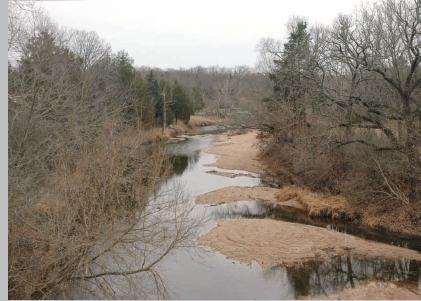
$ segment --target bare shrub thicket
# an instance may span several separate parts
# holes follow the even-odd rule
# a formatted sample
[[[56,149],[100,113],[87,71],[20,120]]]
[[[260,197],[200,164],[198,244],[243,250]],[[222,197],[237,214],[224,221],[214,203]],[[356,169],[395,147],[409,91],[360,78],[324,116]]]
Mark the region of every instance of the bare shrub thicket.
[[[330,26],[315,25],[310,27],[305,19],[294,17],[290,19],[288,40],[284,43],[264,39],[259,44],[260,61],[274,84],[274,95],[265,100],[268,108],[266,132],[273,138],[266,145],[266,150],[275,150],[292,182],[334,194],[342,193],[357,203],[366,206],[381,200],[386,208],[391,206],[401,208],[406,219],[417,223],[420,217],[421,163],[420,73],[419,69],[421,28],[420,17],[420,4],[416,1],[383,0],[374,4],[361,4],[350,15],[339,15]]]
[[[156,191],[168,173],[168,160],[164,146],[155,143],[159,132],[146,125],[152,105],[142,78],[135,73],[126,53],[110,54],[108,46],[93,33],[61,31],[33,6],[21,6],[19,1],[11,1],[8,14],[17,25],[24,24],[28,27],[12,27],[23,31],[9,39],[9,48],[19,53],[16,63],[9,61],[8,124],[8,299],[44,299],[67,298],[69,292],[82,291],[90,298],[163,298],[169,296],[155,266],[175,248],[191,246],[193,238],[203,218],[192,215],[193,205],[191,198],[184,194],[182,185],[171,187],[166,191]],[[131,286],[130,296],[121,287]],[[29,13],[20,13],[23,8]]]

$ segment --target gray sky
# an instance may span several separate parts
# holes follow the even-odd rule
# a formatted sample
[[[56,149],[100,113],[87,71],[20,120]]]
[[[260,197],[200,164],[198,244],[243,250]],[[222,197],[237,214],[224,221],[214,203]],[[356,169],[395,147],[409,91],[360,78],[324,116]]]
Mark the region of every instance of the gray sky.
[[[308,18],[311,24],[315,22],[329,24],[338,13],[349,13],[360,0],[259,0],[255,1],[219,0],[208,1],[198,0],[151,0],[147,1],[121,0],[84,0],[82,1],[44,1],[42,5],[59,24],[67,27],[97,31],[100,37],[110,44],[114,53],[124,48],[134,60],[137,66],[145,65],[163,68],[187,68],[199,65],[204,66],[217,65],[227,67],[242,65],[254,66],[257,58],[255,48],[260,38],[267,37],[281,39],[286,38],[285,25],[291,15],[300,15]]]

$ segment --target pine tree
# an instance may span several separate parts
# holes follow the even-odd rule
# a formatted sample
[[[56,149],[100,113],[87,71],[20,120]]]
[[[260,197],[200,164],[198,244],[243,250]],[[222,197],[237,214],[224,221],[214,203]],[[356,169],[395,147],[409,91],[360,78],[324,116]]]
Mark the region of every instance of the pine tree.
[[[186,123],[190,120],[190,114],[191,116],[194,112],[192,103],[191,103],[187,94],[183,87],[176,81],[173,86],[172,89],[172,95],[173,103],[171,106],[173,112],[175,117],[176,121],[179,119]]]
[[[296,20],[289,35],[288,42],[284,44],[284,48],[279,59],[274,61],[277,67],[276,71],[269,75],[274,84],[274,91],[276,100],[288,108],[291,112],[293,116],[293,128],[301,128],[307,126],[305,96],[306,90],[308,86],[306,83],[305,74],[311,71],[310,49],[311,37],[307,30],[307,23],[303,20]]]

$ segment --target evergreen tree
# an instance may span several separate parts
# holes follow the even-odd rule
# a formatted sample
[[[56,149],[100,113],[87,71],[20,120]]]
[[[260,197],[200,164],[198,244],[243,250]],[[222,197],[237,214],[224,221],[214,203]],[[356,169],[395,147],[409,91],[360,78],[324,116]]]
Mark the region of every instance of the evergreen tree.
[[[147,76],[146,75],[146,80],[147,90],[149,94],[153,108],[154,108],[154,115],[156,120],[162,120],[163,114],[163,100],[161,95],[160,94],[160,87],[158,81],[155,77],[152,70],[151,70]]]
[[[270,78],[274,83],[274,92],[278,95],[278,99],[288,102],[295,102],[300,95],[302,90],[300,84],[302,80],[301,74],[308,68],[308,62],[309,58],[311,37],[309,33],[307,33],[307,23],[300,19],[294,26],[288,38],[288,42],[284,44],[284,49],[279,60],[274,60],[274,63],[278,66],[275,72],[270,74]]]
[[[284,49],[280,54],[278,60],[274,60],[275,65],[277,66],[276,70],[269,75],[270,79],[274,82],[274,87],[275,99],[282,106],[290,111],[293,119],[291,122],[294,128],[301,128],[308,125],[306,118],[306,112],[305,95],[307,91],[306,76],[312,70],[311,53],[310,49],[311,37],[307,30],[307,22],[303,20],[299,19],[292,22],[292,28],[288,38],[288,42],[284,44]]]
[[[134,61],[125,50],[120,50],[114,60],[114,62],[117,68],[119,77],[119,82],[123,85],[121,86],[125,87],[129,86],[132,82],[135,76],[134,69],[133,65]]]
[[[172,89],[172,95],[173,103],[171,106],[173,112],[175,117],[176,121],[179,119],[184,121],[186,123],[189,121],[190,117],[194,112],[192,103],[191,103],[187,94],[183,87],[176,81],[173,86]]]
[[[196,111],[203,109],[205,106],[205,105],[202,94],[200,92],[200,86],[196,87],[193,87],[192,91],[193,99],[193,109]]]
[[[24,51],[21,58],[18,72],[15,74],[18,78],[11,80],[15,83],[20,83],[21,87],[21,91],[26,90],[26,100],[31,103],[34,109],[43,110],[49,115],[63,105],[71,106],[71,101],[76,101],[81,99],[81,91],[75,88],[81,83],[82,61],[78,57],[67,48],[56,45],[54,36],[47,31],[43,31],[30,38],[24,47]]]
[[[151,102],[151,97],[147,88],[147,84],[139,72],[135,71],[134,70],[133,75],[132,83],[130,87],[126,92],[128,100],[127,101],[127,107],[125,111],[125,117],[127,121],[132,124],[151,124],[154,120],[154,110],[153,106]]]

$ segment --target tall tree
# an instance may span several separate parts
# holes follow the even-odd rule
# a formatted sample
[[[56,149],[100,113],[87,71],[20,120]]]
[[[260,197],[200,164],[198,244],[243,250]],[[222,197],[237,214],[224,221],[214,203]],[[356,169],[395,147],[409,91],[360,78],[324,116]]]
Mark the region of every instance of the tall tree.
[[[403,163],[407,168],[407,173],[402,177],[407,178],[410,188],[410,194],[406,196],[400,195],[402,199],[418,200],[420,194],[421,166],[419,150],[421,145],[421,129],[420,116],[421,106],[419,91],[421,81],[419,65],[420,61],[421,26],[420,19],[420,6],[419,2],[405,1],[385,0],[372,7],[362,7],[354,12],[353,16],[340,16],[336,21],[331,31],[324,50],[320,55],[319,68],[319,86],[328,102],[346,110],[348,116],[353,115],[358,119],[346,118],[338,125],[347,128],[380,131],[383,138],[380,142],[357,135],[341,141],[330,141],[332,148],[354,143],[359,143],[372,147],[375,152],[391,152],[404,157]],[[398,188],[389,183],[391,193],[399,197]]]
[[[49,28],[46,22],[24,34],[30,38],[19,49],[20,60],[14,65],[9,62],[8,121],[8,293],[9,299],[50,299],[63,298],[63,293],[76,286],[87,289],[94,298],[104,299],[115,298],[123,278],[130,285],[136,280],[137,287],[131,298],[146,298],[153,295],[159,298],[169,298],[159,274],[153,269],[174,248],[190,245],[200,220],[191,217],[192,203],[179,187],[172,187],[155,195],[167,168],[165,148],[150,147],[151,137],[139,128],[128,127],[126,123],[143,119],[144,110],[151,109],[146,83],[140,75],[134,71],[131,60],[127,53],[121,52],[116,56],[105,56],[86,69],[82,58],[71,51],[63,35],[54,27]],[[147,294],[144,287],[153,288]]]
[[[115,65],[118,71],[119,76],[119,80],[122,86],[126,87],[130,86],[135,75],[134,72],[135,71],[133,65],[134,61],[125,50],[120,50],[117,54],[117,55],[114,59]]]
[[[270,79],[274,82],[274,90],[276,101],[286,104],[289,109],[292,110],[294,129],[301,128],[307,125],[305,95],[308,88],[304,74],[311,70],[310,53],[310,49],[311,37],[307,30],[307,23],[304,19],[296,18],[292,18],[289,23],[289,33],[288,42],[284,43],[282,51],[273,53],[278,58],[274,59],[275,70],[269,74]]]
[[[149,74],[146,76],[147,88],[153,104],[155,112],[155,118],[158,119],[162,120],[163,114],[163,102],[162,97],[160,94],[160,89],[158,80],[156,79],[154,74],[152,70],[150,70]]]
[[[173,104],[170,106],[174,114],[176,121],[179,119],[184,121],[187,124],[190,119],[190,115],[194,114],[193,110],[193,106],[186,92],[182,86],[177,82],[175,82],[172,88],[172,96]]]
[[[70,44],[70,49],[83,60],[83,67],[85,71],[96,63],[111,55],[111,47],[102,39],[98,35],[95,31],[77,30],[72,32]]]

